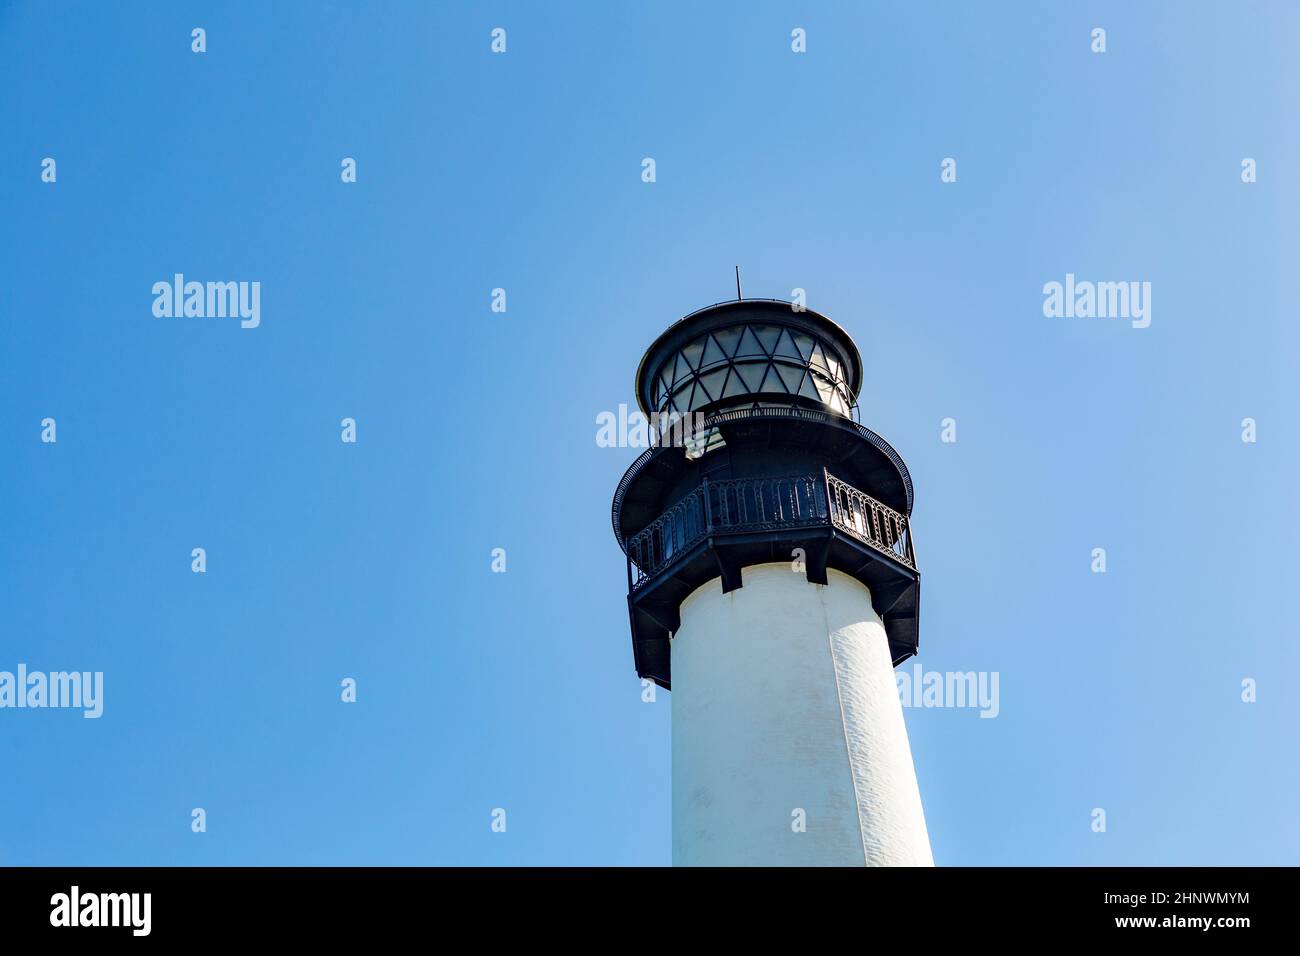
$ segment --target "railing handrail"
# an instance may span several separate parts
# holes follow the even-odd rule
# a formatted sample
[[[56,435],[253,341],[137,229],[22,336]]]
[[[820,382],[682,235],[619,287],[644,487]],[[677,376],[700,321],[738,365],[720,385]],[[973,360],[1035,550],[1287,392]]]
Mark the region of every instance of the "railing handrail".
[[[829,487],[840,487],[853,494],[869,500],[876,507],[897,519],[905,522],[909,521],[909,517],[857,488],[827,472],[826,477]]]
[[[876,548],[897,558],[915,570],[915,561],[911,538],[910,518],[864,492],[826,472],[827,489],[832,508],[832,523]],[[841,517],[843,509],[838,498],[840,493],[844,494],[850,502],[859,505],[854,517],[864,508],[871,515],[871,534],[867,533],[864,522]],[[882,515],[888,520],[881,522],[877,518]]]
[[[721,533],[739,533],[759,528],[836,527],[915,570],[909,517],[822,469],[822,474],[723,479],[707,479],[626,542],[630,582],[635,590],[673,564],[705,538]],[[635,565],[635,579],[630,573]]]

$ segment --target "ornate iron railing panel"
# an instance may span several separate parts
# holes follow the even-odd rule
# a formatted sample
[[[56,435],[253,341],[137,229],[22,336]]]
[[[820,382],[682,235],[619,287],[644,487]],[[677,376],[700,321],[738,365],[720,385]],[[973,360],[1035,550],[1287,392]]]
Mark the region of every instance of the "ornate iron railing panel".
[[[724,480],[707,483],[704,488],[708,498],[711,533],[769,530],[826,524],[828,512],[825,487],[819,476]]]
[[[825,472],[813,475],[705,481],[639,533],[628,539],[629,576],[633,592],[661,573],[704,538],[711,535],[834,526],[915,570],[908,517]]]
[[[834,526],[897,559],[915,571],[915,564],[909,525],[907,517],[839,479],[827,474],[826,478],[830,504],[831,519]]]
[[[693,491],[640,532],[629,539],[628,556],[636,570],[635,589],[708,534],[703,504],[704,488]]]

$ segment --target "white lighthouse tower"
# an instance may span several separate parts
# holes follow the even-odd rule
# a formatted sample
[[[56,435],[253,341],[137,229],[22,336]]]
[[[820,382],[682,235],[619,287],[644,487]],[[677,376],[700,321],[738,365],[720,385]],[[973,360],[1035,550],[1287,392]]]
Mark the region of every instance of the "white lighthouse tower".
[[[847,333],[825,316],[776,300],[738,299],[691,313],[653,342],[636,373],[640,408],[662,425],[662,442],[641,455],[622,478],[613,503],[614,531],[628,558],[629,612],[637,671],[672,692],[673,856],[674,865],[933,865],[931,852],[892,667],[917,651],[919,581],[909,524],[913,488],[905,465],[888,443],[856,421],[863,358]]]

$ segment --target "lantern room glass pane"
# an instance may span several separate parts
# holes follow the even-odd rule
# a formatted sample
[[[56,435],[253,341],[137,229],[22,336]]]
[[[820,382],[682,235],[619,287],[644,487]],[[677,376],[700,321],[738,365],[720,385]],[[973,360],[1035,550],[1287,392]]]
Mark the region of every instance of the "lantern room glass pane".
[[[700,380],[700,384],[707,392],[710,400],[718,400],[721,396],[728,370],[724,367],[705,374]]]
[[[749,391],[747,387],[733,368],[730,373],[730,376],[723,390],[723,397],[728,398],[737,395],[742,395]]]
[[[798,394],[800,390],[800,384],[804,374],[804,368],[801,366],[797,366],[781,363],[777,363],[776,368],[781,376],[787,390],[792,394]]]
[[[811,364],[824,372],[828,370],[821,344],[817,343],[814,347],[811,360]]]
[[[735,355],[735,351],[741,337],[743,330],[740,326],[714,331],[714,338],[727,357],[731,357]]]
[[[705,340],[701,339],[690,344],[683,348],[682,353],[689,365],[693,368],[698,368],[700,364],[700,360],[705,348]]]
[[[762,348],[754,334],[753,330],[747,327],[744,332],[741,339],[740,345],[736,353],[736,357],[747,356],[766,356],[767,353]]]
[[[842,378],[841,365],[837,353],[826,347],[824,354],[828,370],[833,379],[837,379]]]
[[[745,390],[749,392],[757,392],[767,366],[767,362],[757,363],[748,363],[737,363],[734,368],[735,372],[739,374],[744,384]]]
[[[833,385],[825,378],[819,374],[814,374],[813,377],[815,385],[819,393],[821,400],[827,404],[831,403],[832,397],[836,394]]]
[[[769,367],[759,391],[764,392],[783,392],[787,391],[781,379],[774,366]]]
[[[773,354],[782,330],[780,326],[768,325],[756,325],[751,327],[766,354]]]
[[[714,337],[710,336],[704,351],[700,366],[702,368],[724,361],[727,357],[719,346]]]
[[[794,359],[798,361],[802,361],[802,357],[793,342],[789,330],[783,330],[774,351],[774,355]]]

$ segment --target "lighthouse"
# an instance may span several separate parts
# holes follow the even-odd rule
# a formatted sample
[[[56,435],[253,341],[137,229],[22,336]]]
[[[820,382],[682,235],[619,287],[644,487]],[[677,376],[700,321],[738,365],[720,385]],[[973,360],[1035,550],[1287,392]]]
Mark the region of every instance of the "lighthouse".
[[[904,461],[884,439],[860,423],[857,398],[864,374],[863,356],[847,333],[828,317],[786,301],[739,298],[692,312],[660,334],[642,358],[634,382],[639,407],[665,437],[637,457],[616,488],[612,509],[613,531],[626,557],[632,653],[638,674],[670,691],[672,726],[672,857],[674,865],[931,866],[933,861],[893,668],[918,650],[919,576],[910,524],[914,489]],[[875,353],[872,365],[891,360]]]

